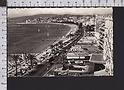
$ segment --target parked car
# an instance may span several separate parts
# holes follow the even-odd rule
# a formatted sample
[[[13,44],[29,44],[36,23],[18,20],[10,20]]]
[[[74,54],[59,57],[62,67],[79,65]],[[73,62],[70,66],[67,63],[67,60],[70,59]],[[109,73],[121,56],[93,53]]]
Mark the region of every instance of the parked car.
[[[27,72],[29,68],[29,65],[25,64],[22,65],[20,70],[21,74],[23,74]]]

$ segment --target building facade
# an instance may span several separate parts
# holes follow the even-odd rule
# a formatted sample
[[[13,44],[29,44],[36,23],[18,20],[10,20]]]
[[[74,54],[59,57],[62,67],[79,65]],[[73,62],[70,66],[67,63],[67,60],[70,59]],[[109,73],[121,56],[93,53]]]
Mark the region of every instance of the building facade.
[[[103,22],[101,26],[99,28],[99,38],[98,43],[99,41],[98,45],[99,47],[103,52],[103,60],[106,61],[105,68],[106,73],[109,75],[113,76],[113,22],[112,15],[107,15],[106,17],[102,17]]]

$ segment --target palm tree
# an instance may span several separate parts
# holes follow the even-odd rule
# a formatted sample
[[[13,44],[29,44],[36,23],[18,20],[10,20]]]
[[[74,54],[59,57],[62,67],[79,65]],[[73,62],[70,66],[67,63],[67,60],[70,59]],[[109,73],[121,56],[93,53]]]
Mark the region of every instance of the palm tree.
[[[36,60],[36,56],[34,55],[29,54],[28,56],[28,60],[29,59],[31,64],[31,68],[33,68],[33,61]]]
[[[18,73],[17,69],[19,69],[17,67],[18,63],[17,62],[19,58],[19,55],[13,55],[13,60],[15,61],[16,71],[16,75],[15,73],[16,77]]]
[[[65,61],[66,57],[65,53],[62,53],[61,58],[63,66],[64,68],[65,64]]]
[[[50,45],[50,48],[53,54],[55,53],[55,46],[54,45]]]
[[[54,47],[54,45],[50,45],[50,48],[53,49]]]
[[[63,48],[63,41],[59,41],[58,43],[60,48]]]

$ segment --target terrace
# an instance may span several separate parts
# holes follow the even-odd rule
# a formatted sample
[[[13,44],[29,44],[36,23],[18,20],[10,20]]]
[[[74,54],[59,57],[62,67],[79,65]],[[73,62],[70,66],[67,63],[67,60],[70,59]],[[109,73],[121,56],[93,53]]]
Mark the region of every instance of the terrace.
[[[93,54],[91,57],[90,62],[98,64],[105,64],[105,61],[103,59],[103,55],[101,54]]]

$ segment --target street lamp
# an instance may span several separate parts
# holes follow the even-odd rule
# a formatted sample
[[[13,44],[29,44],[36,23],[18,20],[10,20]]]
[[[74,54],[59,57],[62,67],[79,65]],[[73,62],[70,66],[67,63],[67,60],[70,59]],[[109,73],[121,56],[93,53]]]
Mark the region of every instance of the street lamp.
[[[77,7],[77,2],[75,2],[75,3]]]
[[[62,4],[62,2],[60,2],[60,7]]]
[[[68,1],[68,7],[69,5],[70,1],[69,3]]]
[[[54,7],[54,2],[52,2],[53,4]]]
[[[44,2],[45,4],[46,7],[46,2]]]

